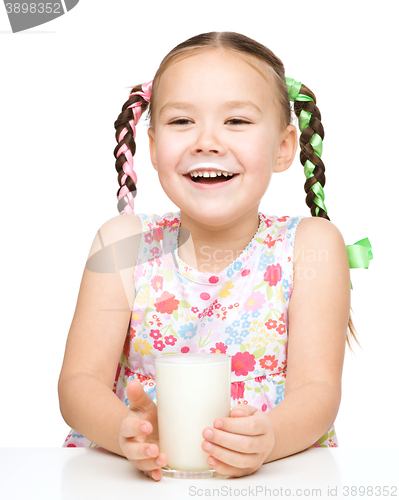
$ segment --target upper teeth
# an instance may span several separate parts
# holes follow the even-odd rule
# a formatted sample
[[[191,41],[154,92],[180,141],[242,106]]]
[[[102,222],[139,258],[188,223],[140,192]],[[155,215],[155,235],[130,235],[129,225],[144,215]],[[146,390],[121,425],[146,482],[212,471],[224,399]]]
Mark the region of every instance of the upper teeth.
[[[191,172],[190,175],[192,177],[198,177],[196,176],[205,177],[214,177],[224,175],[225,177],[234,175],[233,173],[221,172],[220,171],[218,172],[210,171],[212,172],[204,171],[198,171],[194,172]]]

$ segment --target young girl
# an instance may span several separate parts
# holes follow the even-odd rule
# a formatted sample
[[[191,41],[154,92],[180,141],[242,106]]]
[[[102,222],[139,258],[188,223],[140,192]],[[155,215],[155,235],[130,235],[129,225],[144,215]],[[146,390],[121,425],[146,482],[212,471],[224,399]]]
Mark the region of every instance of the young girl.
[[[324,132],[315,96],[307,87],[291,79],[286,79],[282,62],[266,47],[240,34],[214,32],[196,36],[177,46],[164,58],[152,82],[134,87],[115,124],[117,145],[115,153],[119,185],[118,208],[122,215],[105,222],[95,237],[83,277],[59,381],[60,409],[65,420],[72,428],[63,446],[99,446],[125,457],[154,480],[160,480],[168,457],[159,451],[156,402],[155,357],[171,353],[208,352],[229,354],[232,358],[231,417],[219,419],[203,431],[203,450],[209,454],[208,463],[219,473],[235,477],[251,474],[265,463],[314,447],[337,446],[334,424],[341,398],[341,379],[346,339],[355,335],[350,316],[350,275],[347,249],[340,231],[330,222],[324,202],[325,169],[321,157]],[[297,147],[297,131],[291,123],[290,99],[295,101],[294,110],[299,119],[301,154],[306,176],[305,190],[312,217],[264,215],[257,210],[274,172],[286,171],[293,162]],[[135,152],[135,125],[149,105],[149,139],[151,160],[166,194],[180,210],[162,215],[133,213],[137,178],[132,166]]]

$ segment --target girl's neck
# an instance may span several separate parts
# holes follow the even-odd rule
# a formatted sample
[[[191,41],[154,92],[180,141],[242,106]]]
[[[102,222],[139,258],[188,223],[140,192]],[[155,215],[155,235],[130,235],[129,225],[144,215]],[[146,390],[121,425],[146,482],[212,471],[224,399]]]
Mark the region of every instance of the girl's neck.
[[[258,206],[256,209],[239,218],[232,223],[222,226],[206,226],[191,218],[181,211],[181,226],[189,230],[190,234],[189,239],[182,245],[182,235],[179,231],[178,252],[180,259],[194,269],[206,273],[219,273],[225,269],[240,256],[258,231],[260,220],[258,213]]]

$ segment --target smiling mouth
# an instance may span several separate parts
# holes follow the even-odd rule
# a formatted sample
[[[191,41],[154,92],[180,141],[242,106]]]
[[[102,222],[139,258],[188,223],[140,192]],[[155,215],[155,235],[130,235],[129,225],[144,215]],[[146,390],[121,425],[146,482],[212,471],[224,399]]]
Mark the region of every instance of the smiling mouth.
[[[240,174],[235,174],[232,176],[225,177],[224,175],[213,177],[201,177],[199,176],[195,177],[191,177],[190,174],[186,174],[185,177],[188,177],[192,182],[204,184],[213,184],[222,183],[230,180]]]

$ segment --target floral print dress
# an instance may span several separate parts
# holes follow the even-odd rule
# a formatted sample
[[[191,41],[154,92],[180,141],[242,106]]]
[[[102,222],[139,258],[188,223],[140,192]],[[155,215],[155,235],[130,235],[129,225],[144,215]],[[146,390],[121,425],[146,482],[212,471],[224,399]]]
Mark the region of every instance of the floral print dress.
[[[130,381],[138,379],[156,404],[155,358],[165,353],[228,353],[232,358],[231,389],[231,409],[238,404],[249,404],[267,413],[284,399],[288,329],[288,309],[293,287],[293,254],[296,229],[303,216],[291,217],[259,214],[259,227],[252,240],[238,258],[220,273],[204,273],[190,267],[179,258],[177,245],[180,226],[180,210],[162,215],[138,214],[142,223],[141,241],[134,278],[136,295],[132,311],[130,327],[116,372],[113,391],[128,406],[126,388]],[[63,446],[94,447],[98,446],[71,429]],[[336,447],[338,443],[333,425],[313,446],[318,447]]]

